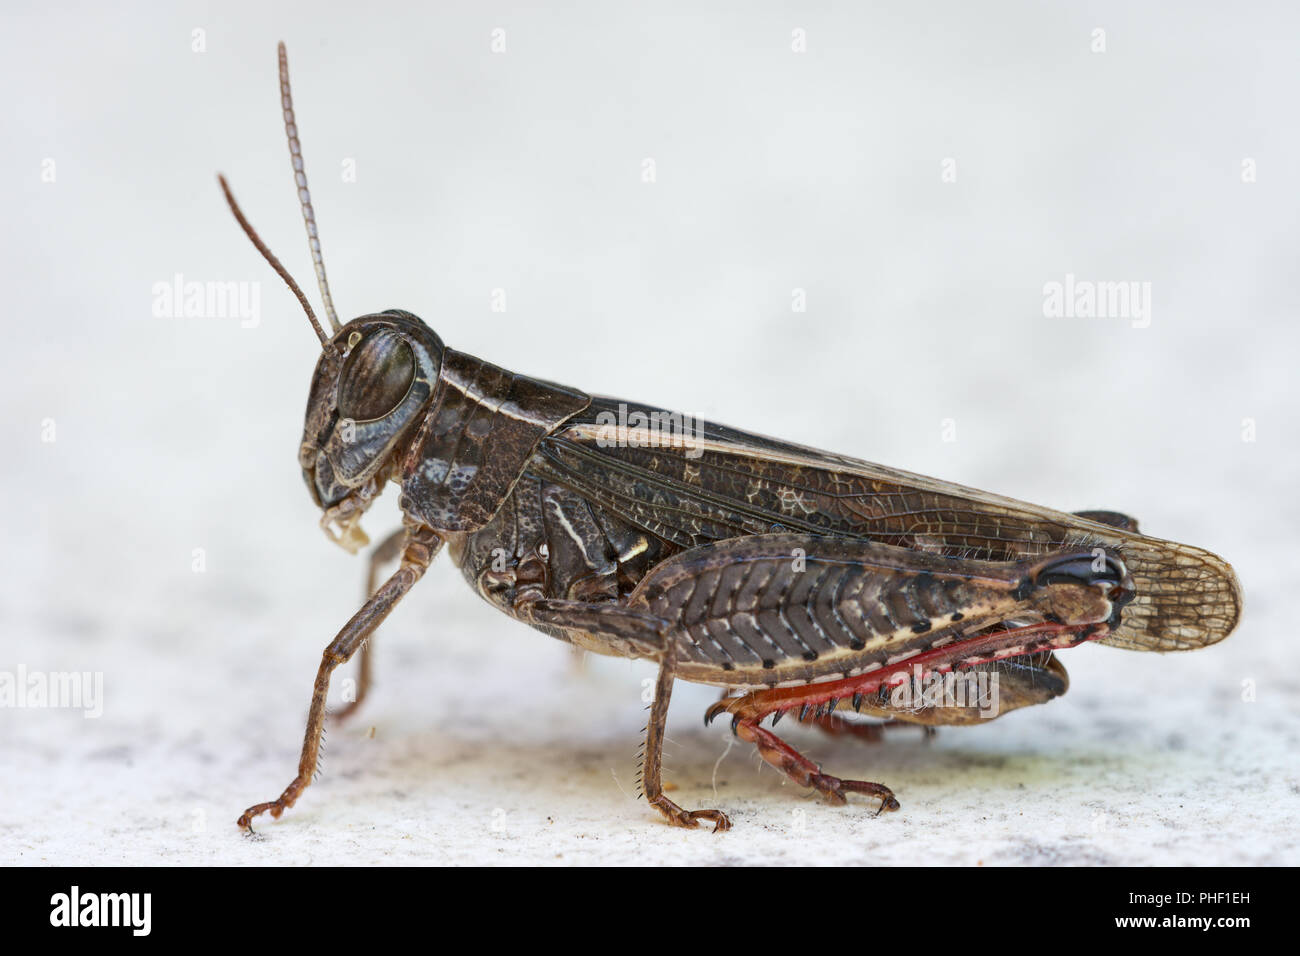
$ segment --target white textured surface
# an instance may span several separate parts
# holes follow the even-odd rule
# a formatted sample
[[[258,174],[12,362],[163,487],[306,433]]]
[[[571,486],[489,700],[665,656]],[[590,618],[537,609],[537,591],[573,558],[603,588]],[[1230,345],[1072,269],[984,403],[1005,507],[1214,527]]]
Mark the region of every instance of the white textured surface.
[[[563,15],[442,4],[420,16],[342,5],[271,14],[260,4],[72,14],[7,4],[0,39],[4,77],[6,341],[0,352],[5,540],[0,577],[0,669],[103,671],[106,708],[98,720],[65,710],[0,710],[0,863],[1175,863],[1298,863],[1300,647],[1295,635],[1297,244],[1296,14],[1179,5],[1175,14],[1102,3],[1065,13],[1031,4],[913,6],[899,2],[862,13],[748,11],[703,18],[687,5],[619,10],[597,3]],[[377,640],[378,687],[354,724],[331,731],[323,780],[259,842],[241,839],[232,821],[247,803],[274,797],[291,776],[319,650],[357,605],[362,567],[322,539],[294,461],[313,348],[307,325],[229,220],[212,177],[224,169],[252,220],[301,281],[311,278],[278,126],[273,43],[288,40],[304,141],[336,301],[345,315],[398,305],[423,315],[449,343],[524,372],[635,398],[1067,509],[1114,508],[1138,515],[1146,531],[1215,549],[1237,565],[1248,596],[1244,625],[1222,646],[1166,658],[1090,646],[1063,655],[1073,686],[1062,700],[928,741],[906,729],[879,746],[789,733],[831,772],[889,783],[904,809],[876,818],[865,805],[829,808],[786,785],[720,725],[700,726],[712,690],[678,685],[667,766],[679,803],[727,809],[737,827],[726,835],[670,830],[631,795],[647,665],[593,660],[579,672],[564,647],[495,615],[440,561]],[[1042,317],[1042,285],[1065,276],[1153,283],[1152,325]],[[151,287],[179,272],[192,279],[261,281],[262,321],[153,318]],[[374,537],[395,522],[391,492],[366,524]],[[508,53],[487,53],[492,28],[506,28]],[[807,289],[809,312],[791,316],[791,289]],[[788,52],[793,28],[808,30],[808,53]],[[940,160],[957,158],[958,182],[940,183]],[[1087,51],[1096,26],[1107,29],[1108,53]],[[1239,181],[1243,156],[1257,160],[1259,182]],[[639,182],[643,158],[657,159],[658,183]],[[207,53],[189,52],[193,27],[207,29]],[[339,182],[343,158],[357,159],[357,183]],[[508,291],[508,312],[489,311],[494,288]],[[57,182],[39,182],[45,157],[57,160]],[[191,573],[192,549],[206,550],[206,573]],[[54,419],[58,440],[41,443],[42,420]]]

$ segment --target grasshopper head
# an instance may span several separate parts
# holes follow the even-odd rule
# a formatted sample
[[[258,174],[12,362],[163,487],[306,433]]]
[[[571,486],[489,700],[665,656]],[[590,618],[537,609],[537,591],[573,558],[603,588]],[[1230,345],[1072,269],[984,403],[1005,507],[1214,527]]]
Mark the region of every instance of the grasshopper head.
[[[357,523],[386,480],[396,474],[405,445],[433,394],[441,366],[444,347],[439,337],[415,315],[397,309],[366,315],[340,326],[331,298],[295,120],[284,44],[279,45],[280,102],[311,254],[331,334],[326,333],[301,288],[248,222],[223,176],[217,177],[233,216],[258,251],[297,298],[321,344],[322,352],[313,377],[299,459],[312,499],[325,511],[321,524],[327,535],[353,554],[368,541]]]
[[[311,246],[332,335],[325,332],[301,289],[248,223],[223,177],[217,177],[234,216],[258,250],[296,296],[323,347],[312,381],[299,459],[310,494],[324,512],[321,524],[327,535],[353,554],[368,541],[357,523],[386,480],[396,472],[404,444],[434,392],[445,348],[438,336],[415,315],[398,309],[362,316],[342,326],[335,317],[317,241]],[[304,182],[300,189],[305,219],[314,238],[314,217]]]
[[[299,457],[305,481],[314,500],[325,512],[321,525],[332,539],[352,553],[368,542],[358,523],[368,505],[397,470],[405,447],[434,392],[443,355],[443,342],[417,317],[399,309],[354,318],[336,333],[318,361],[312,381]]]

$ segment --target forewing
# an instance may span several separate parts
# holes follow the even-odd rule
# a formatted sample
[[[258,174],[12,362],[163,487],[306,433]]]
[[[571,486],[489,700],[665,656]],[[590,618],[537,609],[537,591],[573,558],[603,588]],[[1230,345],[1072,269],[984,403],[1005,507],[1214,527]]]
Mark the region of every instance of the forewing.
[[[1198,648],[1221,640],[1234,629],[1240,612],[1240,587],[1230,565],[1209,552],[982,491],[697,420],[689,423],[660,408],[596,397],[589,408],[541,441],[528,468],[541,476],[571,488],[681,548],[742,535],[794,531],[854,537],[941,555],[1009,561],[1066,548],[1109,547],[1120,553],[1134,579],[1139,596],[1124,611],[1123,625],[1104,642],[1132,649],[1165,651]]]

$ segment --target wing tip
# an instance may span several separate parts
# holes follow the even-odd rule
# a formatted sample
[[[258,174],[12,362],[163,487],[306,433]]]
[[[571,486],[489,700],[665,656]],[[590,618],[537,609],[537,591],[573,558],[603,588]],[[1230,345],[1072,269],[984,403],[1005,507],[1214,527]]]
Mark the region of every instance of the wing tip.
[[[1127,649],[1162,652],[1193,650],[1217,644],[1232,634],[1240,622],[1243,606],[1243,593],[1240,581],[1233,566],[1216,554],[1191,546],[1160,542],[1152,552],[1166,558],[1171,554],[1177,555],[1177,575],[1170,575],[1164,561],[1145,561],[1140,550],[1130,565],[1141,589],[1143,582],[1150,588],[1134,609],[1137,613],[1111,636],[1101,639],[1100,643]],[[1191,610],[1187,602],[1188,578],[1192,578],[1197,592],[1205,597]]]

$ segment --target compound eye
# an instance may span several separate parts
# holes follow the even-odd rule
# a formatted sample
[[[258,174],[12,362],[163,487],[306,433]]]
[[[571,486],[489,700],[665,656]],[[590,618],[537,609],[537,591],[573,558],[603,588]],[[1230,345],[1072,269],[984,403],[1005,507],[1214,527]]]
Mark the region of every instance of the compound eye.
[[[416,365],[412,348],[399,334],[389,329],[380,329],[370,334],[355,345],[344,362],[339,384],[338,405],[340,415],[355,421],[370,421],[387,416],[401,404],[414,382]]]
[[[1122,567],[1109,555],[1104,555],[1104,570],[1096,570],[1096,558],[1091,555],[1075,555],[1046,566],[1038,573],[1037,582],[1042,585],[1067,583],[1085,586],[1094,585],[1119,585],[1125,576]]]

